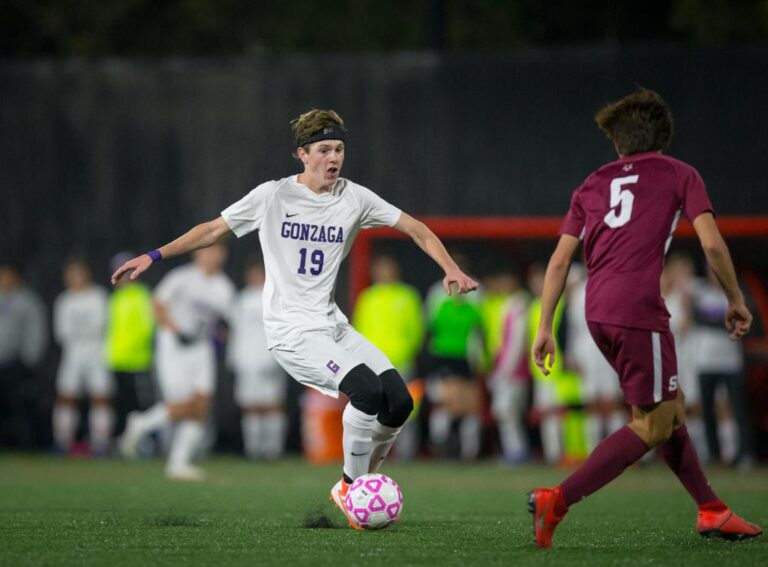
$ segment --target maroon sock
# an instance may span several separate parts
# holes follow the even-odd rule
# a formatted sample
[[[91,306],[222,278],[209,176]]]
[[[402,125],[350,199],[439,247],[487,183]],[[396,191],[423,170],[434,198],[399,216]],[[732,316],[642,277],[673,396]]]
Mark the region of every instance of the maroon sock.
[[[675,430],[669,440],[657,448],[657,454],[662,458],[677,477],[698,505],[720,501],[711,488],[705,476],[685,425]]]
[[[566,506],[579,501],[607,484],[617,477],[629,466],[641,458],[649,449],[645,442],[627,426],[625,426],[606,438],[596,447],[583,464],[560,485]]]

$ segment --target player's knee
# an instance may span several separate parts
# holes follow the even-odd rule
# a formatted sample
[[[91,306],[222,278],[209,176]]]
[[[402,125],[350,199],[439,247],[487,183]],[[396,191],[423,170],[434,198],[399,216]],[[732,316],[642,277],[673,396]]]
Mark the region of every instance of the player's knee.
[[[413,399],[402,378],[396,370],[390,369],[380,375],[384,390],[385,403],[385,407],[379,417],[379,421],[386,426],[395,428],[400,427],[405,423],[413,410],[414,405]]]
[[[382,384],[380,379],[368,366],[361,364],[349,371],[339,384],[339,390],[348,397],[353,407],[369,415],[376,415],[381,411],[384,397]]]

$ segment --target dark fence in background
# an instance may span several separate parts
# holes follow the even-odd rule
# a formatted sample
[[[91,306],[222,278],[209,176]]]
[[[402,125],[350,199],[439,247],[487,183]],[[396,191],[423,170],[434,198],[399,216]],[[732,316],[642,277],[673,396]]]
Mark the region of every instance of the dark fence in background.
[[[402,208],[415,214],[531,215],[564,213],[571,192],[590,171],[615,156],[591,119],[597,107],[641,85],[661,91],[673,109],[677,131],[671,153],[700,169],[719,212],[733,214],[768,214],[768,197],[764,169],[768,120],[768,46],[709,48],[647,46],[562,48],[464,54],[311,54],[222,59],[0,61],[0,192],[1,254],[24,258],[29,278],[49,294],[58,287],[61,257],[83,251],[106,276],[106,259],[120,249],[142,250],[165,242],[196,222],[209,219],[258,183],[295,172],[288,121],[310,107],[332,107],[345,116],[350,132],[344,175],[370,187]]]

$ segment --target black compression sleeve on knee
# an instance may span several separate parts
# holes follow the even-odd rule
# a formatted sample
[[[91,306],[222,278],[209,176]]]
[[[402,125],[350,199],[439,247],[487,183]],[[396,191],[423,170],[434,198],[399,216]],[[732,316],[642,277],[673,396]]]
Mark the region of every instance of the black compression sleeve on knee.
[[[384,402],[382,410],[379,414],[378,420],[382,425],[395,428],[401,427],[405,423],[412,411],[414,406],[412,397],[403,379],[396,370],[391,369],[384,372],[379,376],[384,390]]]
[[[361,364],[349,371],[339,384],[339,390],[349,398],[351,404],[357,409],[369,415],[377,415],[383,407],[383,387],[380,379],[366,364]]]

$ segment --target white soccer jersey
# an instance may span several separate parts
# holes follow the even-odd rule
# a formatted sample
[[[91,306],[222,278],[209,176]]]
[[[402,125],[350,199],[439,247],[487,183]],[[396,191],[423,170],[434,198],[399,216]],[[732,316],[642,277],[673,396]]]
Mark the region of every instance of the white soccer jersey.
[[[231,307],[235,294],[235,286],[227,276],[221,272],[210,275],[205,274],[196,264],[192,263],[169,270],[155,289],[155,298],[166,307],[171,320],[181,333],[198,338],[207,338],[211,336],[215,322],[219,317],[228,318],[231,312]]]
[[[94,285],[77,292],[67,290],[61,293],[57,298],[54,305],[54,332],[57,342],[65,347],[75,344],[102,344],[105,334],[107,315],[107,292],[102,288]]]
[[[330,193],[317,194],[297,181],[298,175],[276,181],[270,181],[260,185],[220,214],[238,238],[258,229],[267,274],[264,292],[264,322],[270,349],[306,330],[328,328],[348,321],[335,302],[334,295],[336,280],[341,263],[351,248],[359,229],[381,226],[394,226],[400,218],[401,211],[364,187],[342,178],[337,181]]]
[[[231,335],[228,350],[228,357],[232,368],[239,372],[253,370],[267,372],[277,367],[277,363],[267,347],[267,340],[263,320],[263,294],[261,288],[247,287],[239,293],[235,302],[231,319]]]

